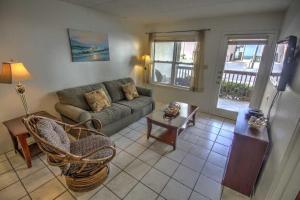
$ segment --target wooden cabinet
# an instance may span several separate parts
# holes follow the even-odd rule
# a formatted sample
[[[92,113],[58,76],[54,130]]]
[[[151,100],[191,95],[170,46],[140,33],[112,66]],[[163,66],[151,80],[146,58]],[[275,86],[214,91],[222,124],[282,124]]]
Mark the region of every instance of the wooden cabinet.
[[[253,192],[260,172],[262,168],[263,164],[266,159],[269,146],[269,140],[268,133],[266,128],[262,128],[259,130],[249,128],[248,123],[248,119],[246,119],[246,113],[249,111],[247,110],[239,112],[234,131],[234,136],[226,169],[225,175],[223,179],[223,185],[248,196],[251,196]]]

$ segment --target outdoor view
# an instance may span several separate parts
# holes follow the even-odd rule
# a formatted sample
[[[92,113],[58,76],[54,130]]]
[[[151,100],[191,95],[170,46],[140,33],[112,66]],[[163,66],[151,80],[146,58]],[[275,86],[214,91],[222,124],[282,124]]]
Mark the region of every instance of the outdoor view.
[[[219,76],[220,86],[217,108],[233,111],[237,111],[243,107],[248,107],[251,96],[252,95],[257,75],[265,46],[266,39],[250,39],[246,40],[242,39],[236,39],[228,41],[227,51],[225,60],[223,73]],[[184,87],[190,87],[193,73],[194,73],[193,64],[194,52],[196,48],[196,42],[172,42],[158,41],[155,42],[152,57],[154,58],[153,67],[153,82],[169,85]],[[278,48],[275,57],[275,62],[271,76],[277,80],[280,74],[282,66],[282,58],[285,52],[284,48]]]
[[[232,44],[228,45],[226,57],[223,74],[221,78],[221,85],[219,95],[218,103],[217,107],[220,108],[233,111],[238,111],[241,107],[248,106],[253,89],[260,64],[265,44],[257,44],[253,43],[249,44],[242,44]]]
[[[275,86],[277,86],[279,81],[279,78],[281,74],[283,68],[283,64],[284,60],[288,45],[287,43],[280,43],[282,44],[278,44],[276,50],[274,58],[274,62],[273,63],[271,75],[270,79]]]
[[[154,56],[153,81],[158,83],[171,85],[183,87],[190,87],[192,77],[193,69],[193,56],[196,46],[196,42],[154,42]]]

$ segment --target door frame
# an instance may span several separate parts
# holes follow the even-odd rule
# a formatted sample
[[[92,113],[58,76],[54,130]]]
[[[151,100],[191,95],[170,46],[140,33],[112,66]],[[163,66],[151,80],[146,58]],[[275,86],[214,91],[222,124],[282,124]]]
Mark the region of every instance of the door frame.
[[[275,48],[278,35],[278,31],[270,30],[272,31],[266,31],[244,32],[234,32],[236,33],[228,32],[224,32],[221,41],[214,73],[213,74],[210,98],[212,100],[210,106],[210,113],[223,117],[235,120],[237,116],[237,112],[217,108],[218,97],[220,88],[220,83],[218,83],[218,76],[223,76],[224,66],[226,59],[227,48],[228,46],[227,42],[230,37],[239,37],[243,38],[243,37],[247,38],[256,36],[257,37],[267,37],[268,39],[267,43],[264,49],[264,51],[260,65],[259,72],[256,78],[256,83],[254,89],[254,93],[251,97],[249,106],[255,108],[259,108],[264,94],[265,88],[268,82],[269,76],[274,55]]]

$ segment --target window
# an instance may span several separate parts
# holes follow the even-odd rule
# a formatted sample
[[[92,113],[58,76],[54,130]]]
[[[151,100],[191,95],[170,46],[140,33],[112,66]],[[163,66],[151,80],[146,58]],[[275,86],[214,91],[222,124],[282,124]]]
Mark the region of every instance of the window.
[[[153,63],[152,81],[155,83],[177,86],[181,87],[190,88],[191,86],[192,76],[194,72],[193,56],[196,48],[197,42],[173,41],[155,41],[154,44],[152,53]]]

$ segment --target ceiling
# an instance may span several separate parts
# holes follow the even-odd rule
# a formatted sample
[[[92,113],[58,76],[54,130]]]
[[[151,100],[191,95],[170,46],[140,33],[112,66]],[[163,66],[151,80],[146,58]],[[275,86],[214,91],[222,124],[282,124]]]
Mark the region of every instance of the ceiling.
[[[118,17],[122,19],[138,23],[148,24],[151,23],[157,23],[171,21],[176,21],[194,18],[203,18],[244,14],[259,13],[266,12],[283,11],[287,9],[292,0],[61,0],[63,1],[86,7]]]

